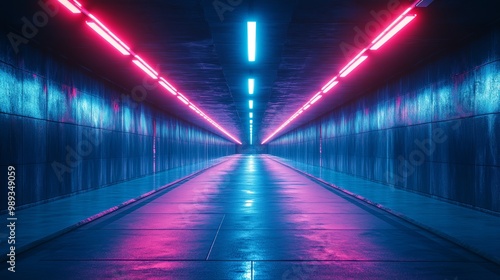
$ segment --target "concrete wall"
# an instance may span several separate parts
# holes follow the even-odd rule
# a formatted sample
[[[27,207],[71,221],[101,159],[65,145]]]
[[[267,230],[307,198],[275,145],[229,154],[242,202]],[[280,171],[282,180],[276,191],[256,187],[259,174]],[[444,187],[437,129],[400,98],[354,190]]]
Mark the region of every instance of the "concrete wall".
[[[24,205],[87,190],[99,188],[107,185],[169,169],[235,153],[235,145],[218,136],[170,116],[144,103],[127,102],[124,93],[77,67],[71,66],[66,63],[30,46],[24,46],[17,55],[11,47],[6,35],[2,33],[0,39],[0,167],[2,182],[6,182],[7,166],[15,165],[17,176],[16,205]],[[7,189],[3,187],[0,196],[1,211],[6,208]]]
[[[314,121],[279,138],[269,144],[270,154],[314,165],[321,165],[327,168],[406,189],[485,209],[500,212],[500,26],[481,36],[415,71],[388,83],[383,87]]]

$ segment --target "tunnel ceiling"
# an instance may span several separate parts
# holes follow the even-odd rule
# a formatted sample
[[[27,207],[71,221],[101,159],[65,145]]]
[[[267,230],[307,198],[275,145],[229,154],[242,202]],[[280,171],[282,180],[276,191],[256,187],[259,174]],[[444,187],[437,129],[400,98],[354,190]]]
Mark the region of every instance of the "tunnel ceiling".
[[[222,126],[244,143],[248,143],[249,119],[247,80],[252,75],[256,80],[254,119],[254,141],[259,143],[306,102],[352,58],[343,50],[347,45],[356,46],[357,33],[376,21],[374,14],[389,10],[387,5],[406,7],[412,2],[405,0],[351,0],[347,1],[331,0],[152,0],[80,0],[84,6],[103,21],[137,53],[152,65],[178,89]],[[284,132],[305,123],[354,99],[360,98],[385,82],[444,52],[451,51],[466,40],[471,39],[499,20],[500,0],[459,1],[455,0],[436,0],[427,8],[416,8],[417,18],[406,28],[339,85],[311,110],[294,121]],[[119,55],[86,26],[82,16],[72,14],[62,7],[58,14],[50,18],[47,25],[41,27],[30,42],[62,56],[72,63],[82,66],[128,92],[137,86],[143,85],[144,74],[131,64],[130,59]],[[32,20],[33,15],[41,9],[37,1],[15,0],[4,4],[1,10],[1,22],[5,31],[22,34],[23,17]],[[181,106],[175,97],[157,89],[149,89],[146,100],[163,110],[219,134],[221,133],[185,106]],[[246,37],[246,23],[250,19],[258,23],[257,62],[250,64],[247,60]]]

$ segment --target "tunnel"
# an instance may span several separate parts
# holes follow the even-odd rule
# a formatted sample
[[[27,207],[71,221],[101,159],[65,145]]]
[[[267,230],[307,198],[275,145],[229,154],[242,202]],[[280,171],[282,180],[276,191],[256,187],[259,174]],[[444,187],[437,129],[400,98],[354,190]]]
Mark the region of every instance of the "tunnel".
[[[500,1],[494,0],[6,0],[0,10],[0,279],[275,279],[282,280],[363,279],[500,279]]]

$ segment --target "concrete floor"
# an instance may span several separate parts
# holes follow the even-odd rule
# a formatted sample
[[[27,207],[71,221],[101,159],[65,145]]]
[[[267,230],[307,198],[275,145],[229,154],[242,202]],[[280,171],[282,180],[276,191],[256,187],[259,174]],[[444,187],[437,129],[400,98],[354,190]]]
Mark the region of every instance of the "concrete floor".
[[[295,171],[267,157],[249,156],[234,156],[177,187],[167,189],[130,205],[19,255],[15,275],[2,269],[0,279],[451,279],[500,279],[500,268],[484,259],[386,212],[339,192],[324,187]]]

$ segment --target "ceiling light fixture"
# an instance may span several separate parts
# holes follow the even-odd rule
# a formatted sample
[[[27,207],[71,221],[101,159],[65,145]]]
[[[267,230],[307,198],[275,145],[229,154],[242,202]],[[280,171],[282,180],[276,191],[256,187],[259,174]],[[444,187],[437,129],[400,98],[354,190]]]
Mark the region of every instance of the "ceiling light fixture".
[[[248,60],[253,63],[256,59],[256,22],[250,21],[252,22],[247,22],[248,50]]]
[[[180,93],[178,93],[178,97],[177,95],[178,99],[180,99],[184,104],[188,105],[189,104],[189,100]]]
[[[181,102],[188,106],[216,128],[236,143],[241,145],[242,143],[209,117],[192,103],[183,95],[176,90],[167,80],[159,76],[158,72],[154,70],[154,69],[135,53],[97,18],[86,10],[80,3],[75,0],[59,0],[60,3],[74,13],[82,13],[90,19],[85,23],[121,53],[124,55],[131,55],[135,58],[131,61],[152,78],[157,79],[159,84],[168,91],[174,95],[176,95]]]
[[[337,80],[338,76],[336,76],[332,79],[321,89],[323,93],[327,93],[328,92],[335,86],[340,82],[338,81]]]
[[[250,95],[254,94],[255,86],[255,79],[251,78],[252,79],[248,79],[248,90]]]
[[[67,0],[58,0],[58,2],[59,2],[63,5],[70,11],[73,13],[81,13],[81,10],[77,7],[71,2]],[[80,6],[82,5],[77,2],[75,3]]]
[[[135,59],[141,62],[141,64],[145,66],[149,71],[150,72],[155,76],[157,77],[158,76],[158,72],[156,71],[140,57],[137,55],[135,55]]]
[[[177,95],[176,89],[163,78],[161,77],[159,81],[160,86],[161,85],[171,93],[174,95]]]
[[[119,45],[124,49],[127,51],[125,53],[121,53],[125,55],[130,55],[131,51],[129,47],[122,41],[112,32],[98,19],[93,15],[82,8],[83,13],[87,15],[94,22],[109,36],[112,38],[111,41],[108,40],[109,43],[115,42]]]
[[[317,101],[323,97],[322,95],[319,95],[316,97],[312,100],[311,99],[310,105],[312,105],[317,102]]]
[[[349,74],[363,62],[369,57],[367,56],[362,56],[360,57],[354,61],[353,62],[347,69],[340,74],[340,77],[345,77]]]
[[[251,125],[249,130],[250,138],[250,145],[253,145],[253,128]]]
[[[87,21],[86,24],[90,27],[104,39],[114,47],[121,53],[124,55],[130,55],[130,53],[129,49],[126,45],[121,43],[113,38],[111,34],[107,32],[99,25],[95,22],[90,21],[92,22]]]
[[[339,72],[339,76],[336,76],[321,88],[321,93],[327,93],[334,87],[339,84],[338,77],[344,78],[348,75],[368,58],[367,50],[374,51],[378,49],[412,21],[416,16],[416,14],[412,15],[407,15],[418,5],[423,5],[432,2],[432,0],[417,0],[407,9],[379,35],[372,41],[368,47],[364,49],[355,57]],[[311,107],[315,103],[323,96],[318,93],[283,123],[266,138],[260,144],[265,144],[284,128],[287,126],[304,111]]]
[[[149,65],[146,64],[140,60],[134,58],[133,63],[136,65],[152,78],[154,79],[158,79],[158,73],[150,68]]]
[[[360,53],[349,62],[340,72],[339,76],[343,78],[347,76],[349,74],[363,62],[369,57],[366,55],[364,55],[367,50],[368,49],[363,49]]]
[[[377,50],[388,41],[395,35],[400,31],[414,19],[416,18],[416,14],[412,15],[401,16],[394,22],[381,34],[373,41],[373,46],[369,49],[372,50]]]

